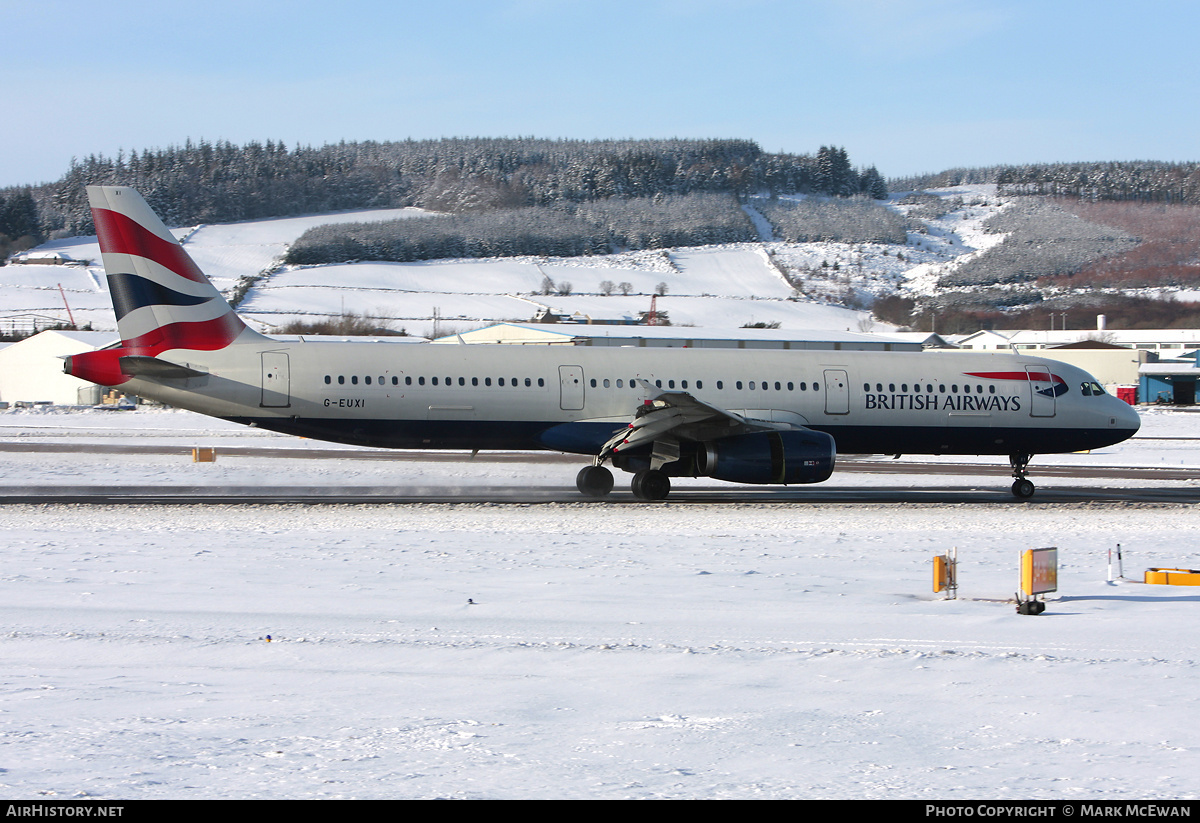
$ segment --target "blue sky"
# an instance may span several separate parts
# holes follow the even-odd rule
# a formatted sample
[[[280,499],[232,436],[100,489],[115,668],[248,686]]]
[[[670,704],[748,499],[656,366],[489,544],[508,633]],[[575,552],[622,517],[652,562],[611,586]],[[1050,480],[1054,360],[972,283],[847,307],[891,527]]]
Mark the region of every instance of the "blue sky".
[[[66,171],[72,157],[181,144],[185,139],[284,141],[287,145],[450,136],[631,137],[733,137],[754,139],[767,151],[813,153],[822,145],[844,146],[855,166],[875,165],[887,177],[961,166],[1068,160],[1200,160],[1200,63],[1193,44],[1200,26],[1200,4],[1179,1],[1141,3],[968,0],[793,0],[604,0],[448,0],[320,3],[307,0],[209,0],[189,3],[75,0],[0,0],[4,31],[0,76],[8,105],[0,135],[0,186],[53,180]]]

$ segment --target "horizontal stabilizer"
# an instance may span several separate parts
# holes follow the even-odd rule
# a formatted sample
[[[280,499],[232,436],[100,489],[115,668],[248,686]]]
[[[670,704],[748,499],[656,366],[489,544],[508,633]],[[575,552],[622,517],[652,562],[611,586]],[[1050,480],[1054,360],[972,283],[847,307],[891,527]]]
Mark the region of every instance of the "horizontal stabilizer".
[[[206,376],[206,372],[199,371],[195,369],[149,356],[124,356],[119,358],[119,367],[124,374],[131,376],[139,376],[155,378],[185,378]]]

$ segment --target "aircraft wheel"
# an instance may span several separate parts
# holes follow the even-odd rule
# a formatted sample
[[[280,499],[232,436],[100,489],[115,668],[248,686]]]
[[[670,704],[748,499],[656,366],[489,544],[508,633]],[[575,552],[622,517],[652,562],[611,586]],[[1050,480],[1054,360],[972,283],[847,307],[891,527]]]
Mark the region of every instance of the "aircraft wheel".
[[[1021,499],[1029,499],[1034,495],[1035,487],[1033,483],[1027,479],[1020,478],[1014,481],[1011,491],[1014,496]]]
[[[581,469],[577,476],[576,482],[578,490],[586,497],[593,498],[603,498],[612,490],[614,483],[613,475],[608,469],[602,466],[589,465]]]
[[[670,491],[670,479],[665,473],[655,470],[647,470],[636,473],[632,481],[631,488],[634,495],[638,498],[645,501],[659,501],[665,499]]]

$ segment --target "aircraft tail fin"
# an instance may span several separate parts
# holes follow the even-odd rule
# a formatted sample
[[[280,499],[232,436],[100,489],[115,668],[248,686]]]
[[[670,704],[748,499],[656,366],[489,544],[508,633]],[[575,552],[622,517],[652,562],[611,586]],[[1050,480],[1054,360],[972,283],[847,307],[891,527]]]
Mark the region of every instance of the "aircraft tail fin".
[[[260,338],[256,331],[250,330],[194,262],[138,192],[128,187],[91,186],[87,189],[123,349],[152,356],[169,349],[214,350],[223,348],[241,336]]]

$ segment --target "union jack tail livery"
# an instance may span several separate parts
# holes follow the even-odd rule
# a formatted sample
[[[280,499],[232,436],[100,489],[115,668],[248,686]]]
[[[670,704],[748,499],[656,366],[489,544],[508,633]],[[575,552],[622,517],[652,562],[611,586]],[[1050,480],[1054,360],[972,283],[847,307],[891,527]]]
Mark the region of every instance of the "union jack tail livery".
[[[223,348],[248,329],[137,191],[127,187],[96,187],[87,189],[123,346],[152,355],[170,349],[213,350]]]
[[[89,186],[87,190],[122,344],[120,349],[75,356],[69,363],[75,376],[105,385],[121,385],[133,375],[152,369],[162,373],[168,366],[153,359],[162,352],[173,350],[216,351],[237,340],[260,341],[265,338],[247,327],[136,190],[127,187]]]

